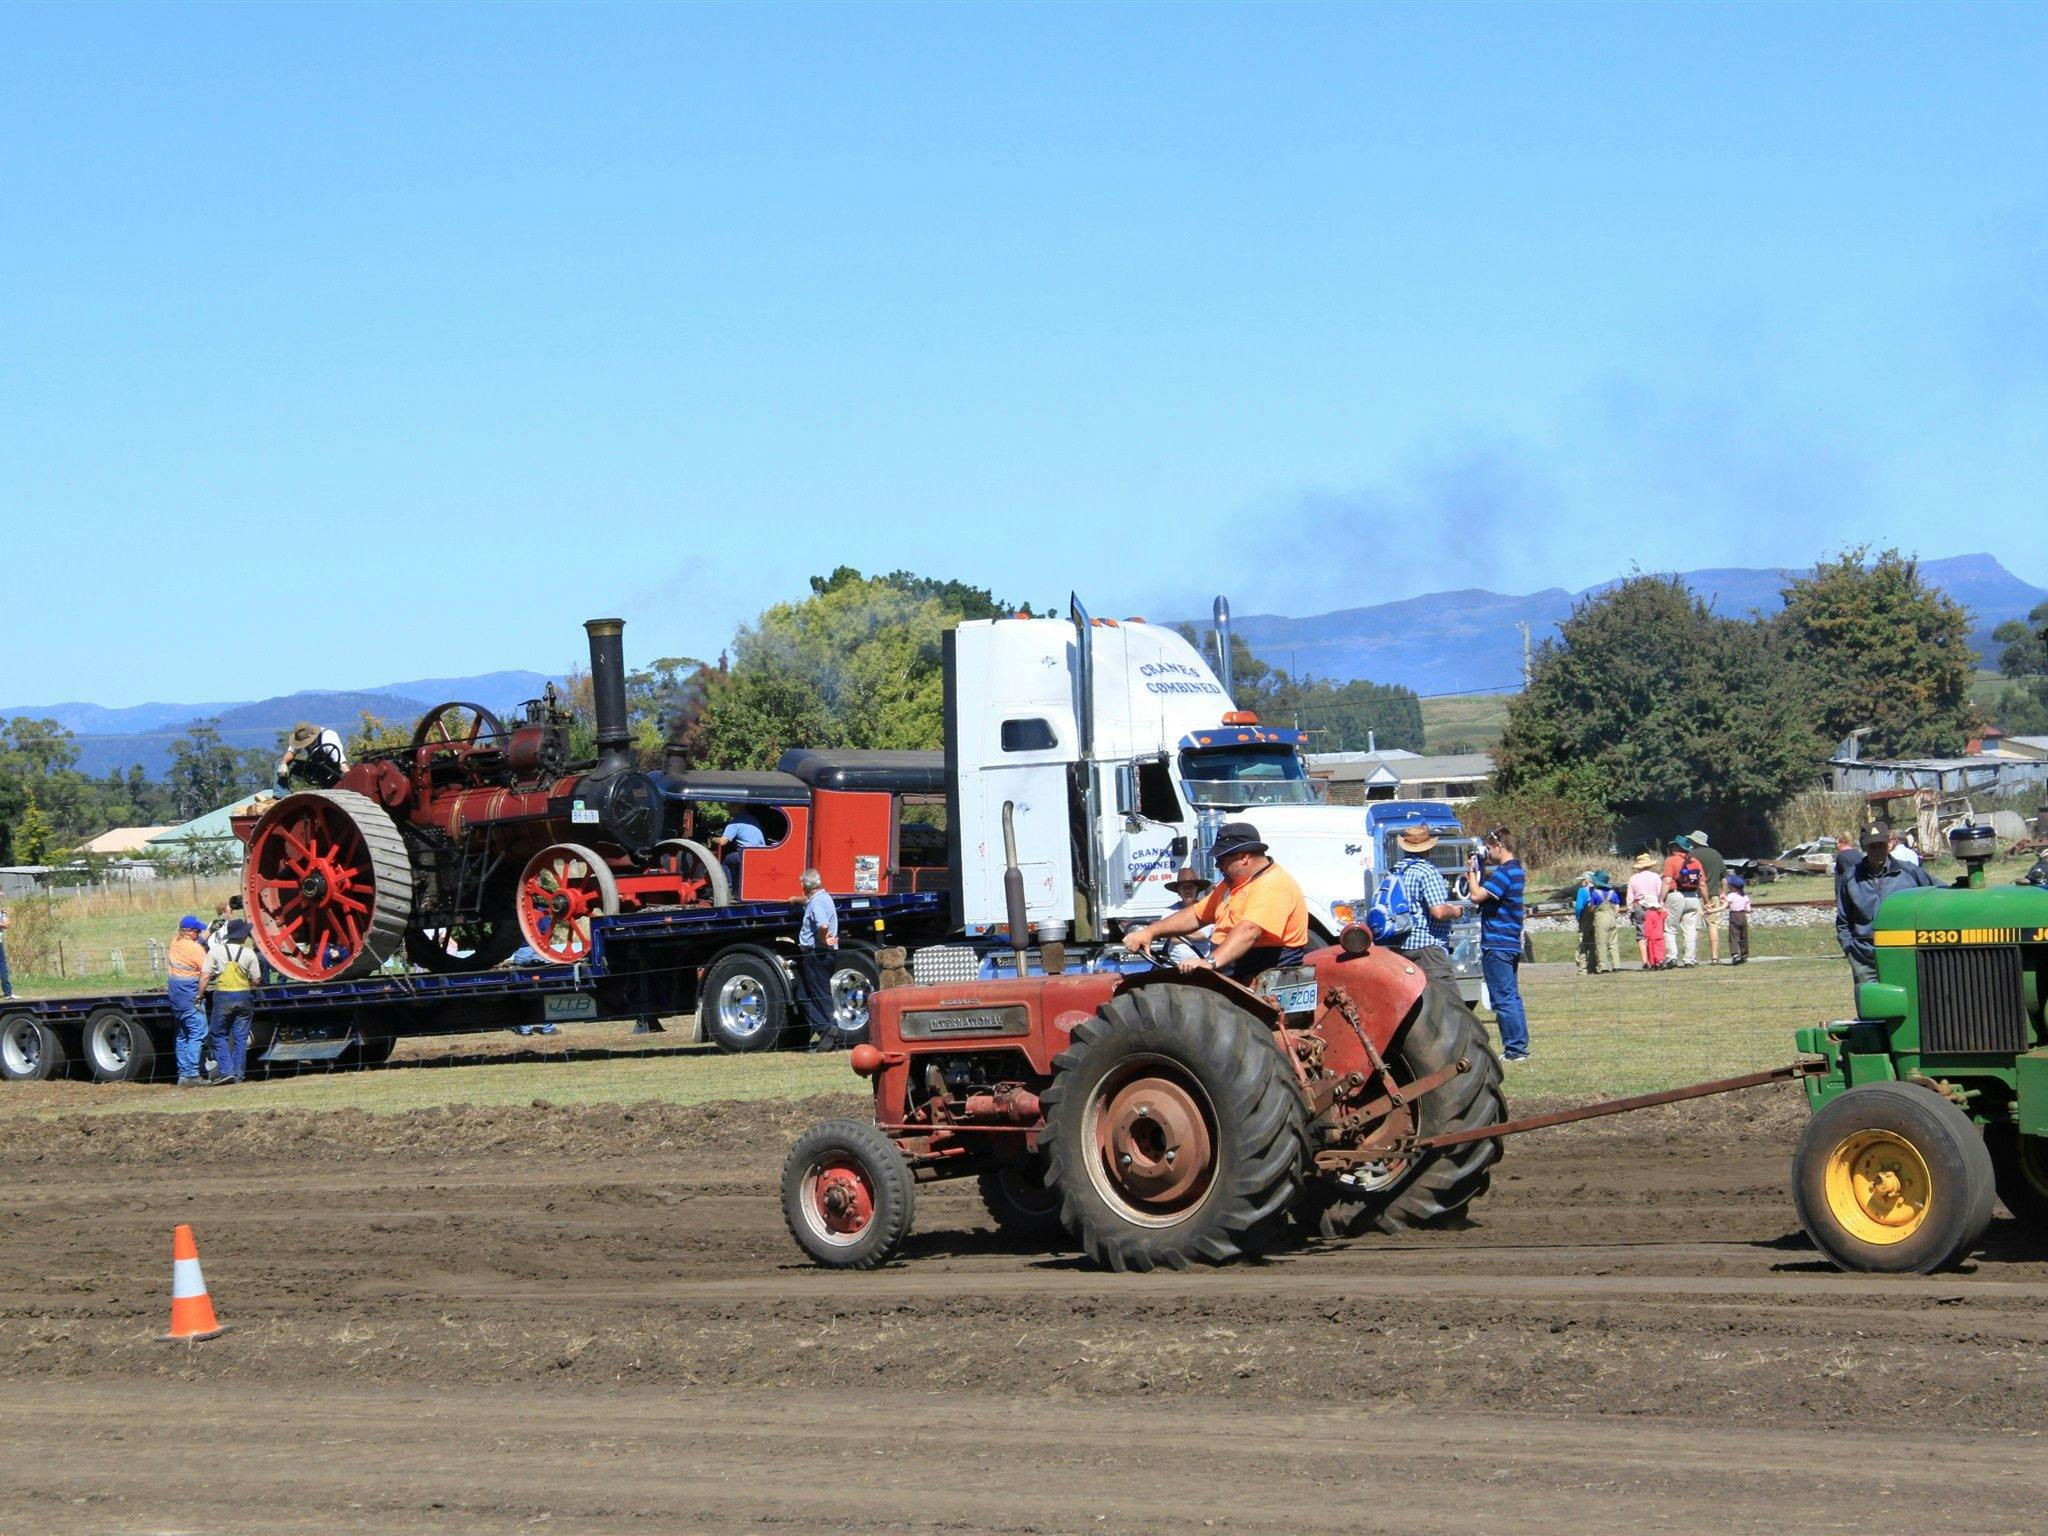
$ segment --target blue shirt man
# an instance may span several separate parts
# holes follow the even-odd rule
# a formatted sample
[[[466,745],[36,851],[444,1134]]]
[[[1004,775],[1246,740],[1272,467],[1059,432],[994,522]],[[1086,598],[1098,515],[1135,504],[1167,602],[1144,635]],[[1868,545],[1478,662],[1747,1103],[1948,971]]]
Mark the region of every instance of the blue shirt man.
[[[742,851],[749,848],[764,848],[769,845],[763,831],[751,812],[741,809],[734,811],[718,839],[717,851],[732,900],[740,899]]]
[[[816,869],[805,869],[799,879],[806,896],[799,931],[798,983],[800,1007],[813,1035],[810,1051],[830,1051],[852,1044],[854,1031],[842,1030],[832,990],[833,955],[838,943],[838,916],[832,896],[822,888],[822,878]]]
[[[1837,864],[1836,890],[1838,942],[1850,964],[1852,975],[1852,996],[1862,983],[1876,981],[1873,933],[1875,919],[1884,898],[1898,890],[1929,886],[1936,883],[1919,864],[1904,864],[1891,857],[1889,831],[1880,825],[1866,829],[1862,837],[1863,858],[1851,864]]]
[[[1518,984],[1523,942],[1525,872],[1512,845],[1512,834],[1503,826],[1485,834],[1482,840],[1488,864],[1483,870],[1477,857],[1471,862],[1470,881],[1474,900],[1482,906],[1482,972],[1500,1035],[1503,1058],[1510,1064],[1530,1059],[1526,1014]]]

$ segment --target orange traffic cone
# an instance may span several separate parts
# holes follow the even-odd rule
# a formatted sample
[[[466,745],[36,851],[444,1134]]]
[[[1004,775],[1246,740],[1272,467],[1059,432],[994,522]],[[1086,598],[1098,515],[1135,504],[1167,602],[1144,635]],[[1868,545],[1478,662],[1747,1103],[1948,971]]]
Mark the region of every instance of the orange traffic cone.
[[[158,1337],[160,1342],[212,1340],[227,1330],[218,1323],[202,1274],[193,1231],[189,1225],[181,1224],[175,1228],[173,1250],[173,1286],[170,1331]]]

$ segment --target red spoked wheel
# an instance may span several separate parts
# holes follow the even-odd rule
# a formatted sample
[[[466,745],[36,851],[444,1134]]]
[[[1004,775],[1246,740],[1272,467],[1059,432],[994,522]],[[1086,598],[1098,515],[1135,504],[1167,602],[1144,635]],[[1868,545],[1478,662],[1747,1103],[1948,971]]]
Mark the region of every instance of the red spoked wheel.
[[[693,840],[676,838],[658,843],[652,851],[653,866],[660,872],[675,877],[679,903],[686,906],[705,904],[716,907],[731,905],[731,893],[724,869],[711,851]]]
[[[276,970],[298,981],[322,981],[372,973],[400,949],[411,914],[414,881],[406,845],[391,817],[370,798],[346,790],[319,790],[290,795],[270,807],[250,833],[245,870],[245,901],[258,947]]]
[[[579,844],[561,843],[544,848],[529,861],[522,876],[518,905],[519,926],[528,944],[548,963],[571,964],[589,959],[592,945],[592,918],[619,912],[619,896],[616,881],[606,861],[591,849]]]

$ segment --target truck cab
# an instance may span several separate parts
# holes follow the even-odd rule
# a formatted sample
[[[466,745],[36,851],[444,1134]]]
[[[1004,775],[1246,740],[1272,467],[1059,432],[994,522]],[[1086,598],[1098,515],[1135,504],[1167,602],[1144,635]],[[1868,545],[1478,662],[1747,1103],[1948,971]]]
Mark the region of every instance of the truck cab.
[[[1365,842],[1355,811],[1321,804],[1301,757],[1299,735],[1239,711],[1200,653],[1173,629],[1136,620],[1092,619],[1076,599],[1070,620],[1023,618],[963,622],[946,637],[945,682],[949,863],[955,876],[957,924],[969,930],[1006,922],[1002,811],[1011,806],[1028,920],[1048,939],[1112,940],[1124,926],[1157,918],[1175,905],[1167,885],[1183,864],[1214,878],[1207,851],[1223,821],[1249,819],[1306,893],[1312,925],[1327,942],[1361,910],[1365,886]]]

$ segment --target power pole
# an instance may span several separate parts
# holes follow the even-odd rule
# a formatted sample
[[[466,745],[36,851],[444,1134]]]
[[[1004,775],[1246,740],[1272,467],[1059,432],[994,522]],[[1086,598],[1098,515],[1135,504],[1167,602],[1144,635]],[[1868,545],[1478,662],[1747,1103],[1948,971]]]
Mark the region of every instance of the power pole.
[[[1528,621],[1517,621],[1522,637],[1522,681],[1525,691],[1529,685],[1531,673],[1531,631]]]

